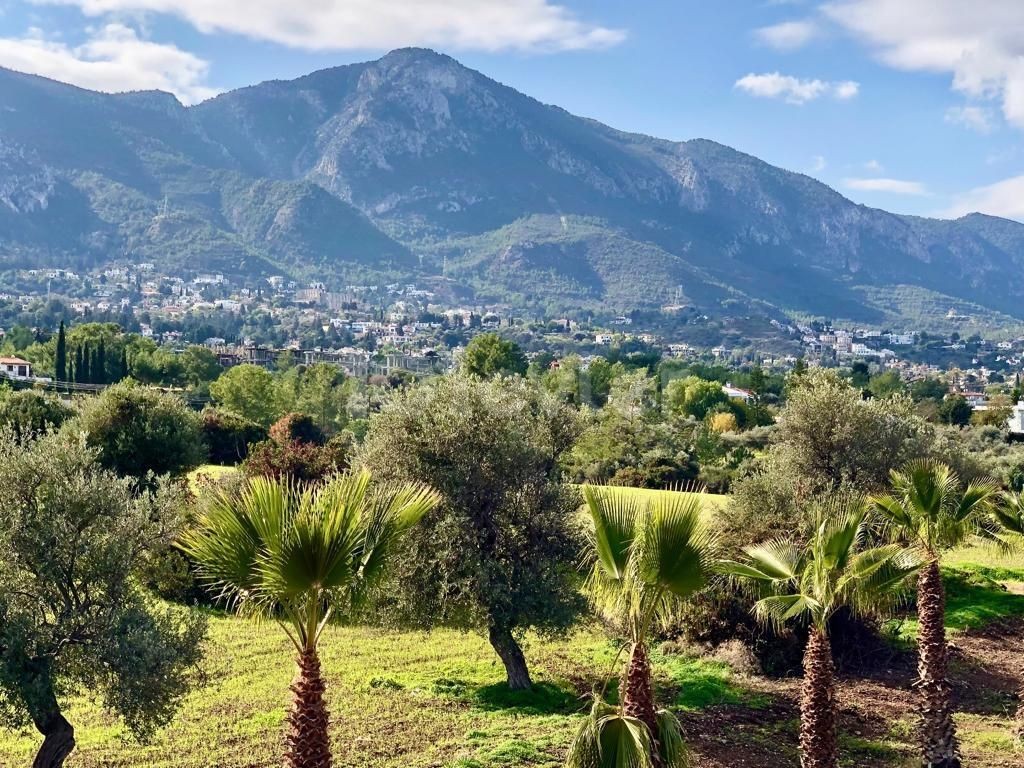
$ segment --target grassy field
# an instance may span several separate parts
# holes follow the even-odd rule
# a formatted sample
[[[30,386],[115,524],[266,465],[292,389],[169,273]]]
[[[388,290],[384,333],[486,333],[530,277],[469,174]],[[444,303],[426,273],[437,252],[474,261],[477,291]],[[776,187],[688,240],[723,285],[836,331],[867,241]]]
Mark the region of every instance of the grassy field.
[[[560,765],[591,692],[602,686],[618,647],[596,628],[585,629],[558,641],[529,636],[523,645],[537,685],[530,693],[512,693],[505,687],[503,669],[488,644],[480,636],[438,629],[429,633],[390,633],[367,628],[330,627],[322,645],[336,765],[373,768],[553,768]],[[135,743],[119,722],[83,696],[73,700],[68,716],[77,731],[78,748],[67,764],[70,768],[267,768],[280,764],[282,730],[294,668],[289,644],[278,626],[212,613],[202,678],[169,726],[147,744]],[[1014,695],[1024,661],[1024,556],[1005,558],[987,548],[966,548],[950,554],[945,571],[949,602],[948,623],[957,648],[952,673],[962,711],[958,716],[967,768],[1013,768],[1021,765],[1011,738]],[[796,767],[799,680],[746,674],[692,648],[688,654],[652,653],[660,701],[679,712],[695,754],[694,768]],[[843,676],[839,687],[840,727],[844,768],[915,766],[911,684],[915,673],[913,653],[898,644],[893,656],[872,676]],[[40,740],[33,730],[17,733],[0,731],[0,767],[29,765]],[[911,642],[917,628],[910,618],[897,631]],[[646,495],[659,492],[624,488],[619,492]],[[707,497],[715,508],[725,503],[725,497]]]
[[[503,683],[503,670],[490,647],[480,636],[447,631],[393,635],[368,629],[339,627],[328,630],[322,649],[337,764],[348,766],[449,766],[461,768],[487,768],[491,766],[558,766],[588,692],[603,682],[617,649],[597,632],[580,632],[568,642],[547,642],[531,637],[524,646],[538,684],[534,693],[512,694]],[[188,698],[175,720],[148,746],[129,742],[122,726],[85,700],[76,701],[68,717],[76,725],[79,747],[69,765],[79,767],[252,768],[279,764],[280,738],[294,668],[288,643],[276,625],[213,615],[206,657],[206,683]],[[721,663],[657,656],[656,671],[664,700],[688,711],[720,703],[740,703],[749,698],[727,666]],[[0,766],[28,765],[39,740],[33,732],[0,739]]]
[[[503,670],[487,643],[478,635],[439,630],[428,633],[389,633],[367,628],[331,627],[322,646],[336,762],[338,766],[480,768],[559,767],[590,692],[602,685],[617,648],[598,630],[587,629],[558,642],[528,636],[524,647],[538,686],[530,693],[511,693],[503,683]],[[291,649],[278,626],[212,613],[202,683],[187,699],[175,719],[148,744],[134,743],[119,722],[82,697],[70,706],[69,718],[76,727],[79,746],[67,765],[71,768],[268,768],[279,764],[281,735],[293,669]],[[653,657],[660,701],[679,711],[697,755],[696,768],[731,768],[735,765],[796,766],[796,702],[799,680],[742,675],[719,660],[654,652]],[[912,765],[913,726],[908,685],[914,664],[908,657],[894,679],[848,679],[841,684],[843,765],[869,768]],[[1013,681],[1004,681],[1000,693],[987,676],[974,683],[977,667],[991,671],[996,645],[971,646],[991,641],[965,634],[955,672],[968,696],[982,696],[958,715],[970,768],[1016,766],[1010,733]],[[1003,591],[988,580],[962,589],[950,587],[950,616],[952,629],[1024,614],[1024,597]],[[40,739],[31,729],[22,733],[0,732],[0,766],[28,765]],[[1024,648],[1004,663],[1009,669],[1024,663]],[[1024,570],[1008,573],[1024,581]]]

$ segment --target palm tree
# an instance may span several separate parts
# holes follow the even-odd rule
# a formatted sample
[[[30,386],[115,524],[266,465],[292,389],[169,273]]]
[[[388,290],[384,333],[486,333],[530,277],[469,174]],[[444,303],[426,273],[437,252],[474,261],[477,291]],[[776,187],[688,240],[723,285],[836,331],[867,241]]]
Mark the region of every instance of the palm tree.
[[[650,502],[630,493],[601,491],[586,485],[584,491],[590,523],[588,544],[583,561],[589,572],[586,589],[596,610],[628,638],[629,659],[620,682],[620,708],[605,703],[603,691],[597,696],[589,718],[583,723],[570,750],[568,765],[572,768],[605,768],[609,766],[679,768],[688,762],[680,725],[673,713],[656,707],[646,644],[655,624],[668,622],[683,601],[704,586],[712,569],[713,537],[701,522],[702,498],[697,494],[663,494]]]
[[[816,528],[806,546],[782,538],[746,548],[744,562],[723,562],[722,571],[755,587],[760,597],[753,610],[761,621],[779,626],[792,619],[808,620],[811,630],[804,654],[799,742],[802,768],[834,768],[838,767],[834,666],[828,629],[830,618],[843,606],[859,613],[874,613],[897,602],[907,579],[920,565],[913,551],[896,545],[865,547],[869,532],[868,507],[862,500],[846,499],[818,509]]]
[[[286,738],[285,765],[289,768],[329,768],[331,761],[326,707],[317,644],[326,625],[334,615],[364,601],[386,569],[400,536],[440,501],[434,492],[423,486],[409,484],[370,490],[370,473],[340,475],[319,486],[300,486],[281,479],[254,478],[238,492],[215,491],[195,525],[183,538],[182,549],[196,561],[200,577],[220,589],[223,597],[242,614],[272,618],[280,624],[296,649],[298,666]]]
[[[892,536],[920,549],[924,563],[917,581],[917,611],[919,619],[918,648],[918,688],[921,704],[920,740],[923,765],[927,768],[958,768],[961,764],[953,714],[952,688],[947,676],[947,647],[945,631],[945,595],[940,570],[941,553],[962,544],[973,536],[986,533],[986,516],[997,489],[989,482],[972,482],[963,489],[956,474],[945,464],[922,460],[908,464],[903,470],[891,472],[892,494],[872,498],[873,505],[884,521]]]
[[[1024,496],[1019,492],[1005,492],[1000,504],[994,506],[992,515],[996,528],[996,534],[1005,549],[1019,549],[1024,548]],[[1018,695],[1018,702],[1015,720],[1015,735],[1019,746],[1024,747],[1024,682],[1022,682]]]

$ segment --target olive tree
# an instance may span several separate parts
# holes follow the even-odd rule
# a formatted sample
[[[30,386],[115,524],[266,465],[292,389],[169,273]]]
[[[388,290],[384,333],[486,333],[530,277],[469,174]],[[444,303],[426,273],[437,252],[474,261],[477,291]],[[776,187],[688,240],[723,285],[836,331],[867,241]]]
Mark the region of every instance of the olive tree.
[[[9,432],[0,436],[0,573],[0,720],[3,725],[18,728],[31,724],[45,737],[33,764],[36,768],[58,768],[75,746],[74,728],[66,719],[63,704],[75,691],[89,691],[142,739],[167,722],[190,685],[206,627],[199,615],[156,604],[138,589],[132,575],[145,559],[169,546],[179,527],[185,492],[176,486],[160,486],[152,493],[135,496],[133,483],[97,466],[96,453],[80,438],[58,434],[21,442]]]
[[[519,690],[532,685],[518,636],[530,627],[545,634],[566,631],[583,607],[574,566],[581,544],[574,519],[582,501],[573,487],[560,481],[559,460],[578,434],[577,414],[525,379],[484,379],[454,374],[397,394],[373,419],[357,460],[381,479],[423,482],[440,492],[443,503],[410,533],[408,556],[398,559],[391,608],[396,619],[419,627],[442,624],[483,631],[505,666],[509,686]]]

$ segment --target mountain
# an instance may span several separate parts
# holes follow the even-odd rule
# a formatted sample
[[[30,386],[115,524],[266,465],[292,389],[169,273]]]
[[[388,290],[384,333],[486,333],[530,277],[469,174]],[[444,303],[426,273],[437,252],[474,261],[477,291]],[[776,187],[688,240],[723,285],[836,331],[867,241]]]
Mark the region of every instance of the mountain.
[[[0,69],[0,270],[32,264],[92,264],[117,259],[142,259],[179,270],[214,270],[257,276],[279,271],[341,284],[372,276],[446,275],[486,300],[557,311],[580,308],[617,312],[683,302],[712,315],[817,315],[878,325],[943,314],[951,307],[1000,321],[1024,320],[1024,224],[975,214],[952,222],[897,215],[855,204],[813,178],[784,170],[709,140],[674,142],[623,132],[539,102],[433,51],[404,48],[372,61],[242,88],[189,108],[159,92],[107,95]]]

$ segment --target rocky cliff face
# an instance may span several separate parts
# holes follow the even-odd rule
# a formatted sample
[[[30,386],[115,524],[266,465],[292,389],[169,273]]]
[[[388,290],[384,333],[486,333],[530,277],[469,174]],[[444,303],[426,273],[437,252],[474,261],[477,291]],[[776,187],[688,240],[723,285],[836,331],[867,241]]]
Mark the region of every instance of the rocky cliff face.
[[[1023,290],[1017,280],[1024,257],[1024,225],[977,215],[953,222],[904,217],[860,206],[807,176],[786,171],[709,140],[671,142],[619,131],[538,102],[432,51],[407,48],[376,61],[325,70],[291,81],[275,81],[240,89],[187,109],[165,93],[107,96],[16,73],[0,72],[0,218],[0,251],[32,252],[45,213],[56,198],[74,210],[60,239],[69,253],[91,249],[95,259],[112,256],[127,244],[144,259],[159,257],[252,272],[272,262],[328,278],[380,266],[392,273],[413,270],[420,255],[428,273],[446,260],[453,275],[485,294],[530,304],[589,304],[614,310],[659,303],[682,290],[691,301],[713,311],[724,301],[763,311],[802,311],[871,321],[878,315],[869,294],[908,285],[942,299],[969,301],[1019,317]],[[191,236],[154,238],[151,218],[168,205]]]

